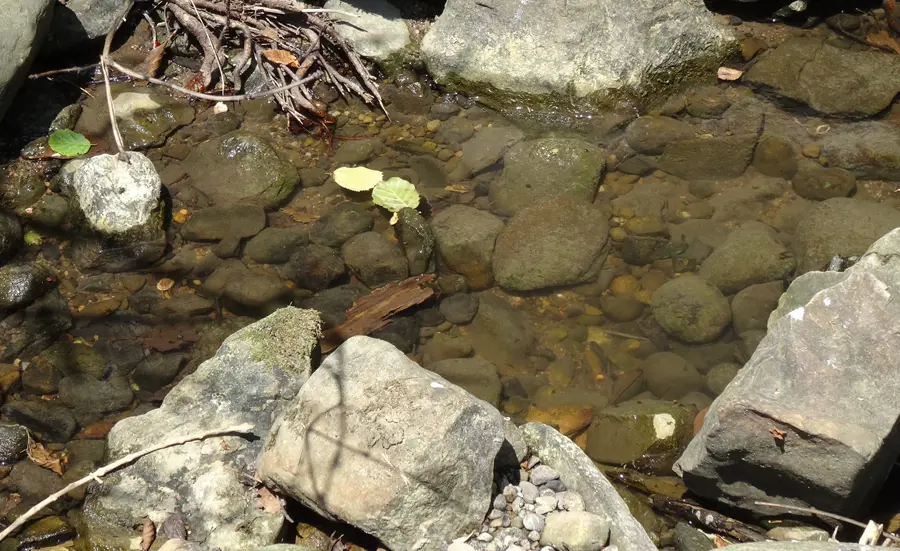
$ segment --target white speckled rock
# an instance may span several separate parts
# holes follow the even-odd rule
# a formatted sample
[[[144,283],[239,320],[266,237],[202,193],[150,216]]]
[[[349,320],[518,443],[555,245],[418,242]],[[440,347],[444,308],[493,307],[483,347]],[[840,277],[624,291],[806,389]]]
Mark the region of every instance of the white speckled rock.
[[[126,152],[127,161],[123,161],[116,155],[104,154],[89,158],[79,165],[74,175],[73,190],[77,202],[90,224],[97,230],[105,234],[119,234],[143,225],[147,222],[152,211],[157,205],[161,189],[161,181],[152,162],[143,154],[135,152]]]

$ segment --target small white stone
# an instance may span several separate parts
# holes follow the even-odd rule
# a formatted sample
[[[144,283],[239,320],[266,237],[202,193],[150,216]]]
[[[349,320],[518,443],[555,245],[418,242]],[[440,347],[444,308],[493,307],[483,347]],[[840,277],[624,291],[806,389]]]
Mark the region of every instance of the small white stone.
[[[531,482],[536,486],[540,486],[545,483],[559,478],[559,476],[557,472],[548,466],[544,465],[538,465],[532,469],[530,477]]]
[[[674,434],[677,425],[676,421],[672,415],[667,413],[653,415],[653,424],[657,440],[664,440],[670,437]]]
[[[494,539],[492,535],[490,533],[484,532],[479,534],[476,538],[478,541],[485,542],[490,542]]]

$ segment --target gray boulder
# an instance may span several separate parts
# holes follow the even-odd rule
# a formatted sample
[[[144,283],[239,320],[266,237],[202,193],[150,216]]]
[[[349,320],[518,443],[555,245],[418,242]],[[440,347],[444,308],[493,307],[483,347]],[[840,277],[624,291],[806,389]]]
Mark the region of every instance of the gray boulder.
[[[900,212],[885,204],[849,198],[833,198],[820,203],[808,211],[798,224],[794,235],[793,248],[797,263],[796,276],[812,270],[823,270],[835,254],[844,257],[861,255],[880,237],[895,228],[900,227]]]
[[[668,143],[676,141],[694,138],[695,134],[694,128],[686,122],[668,117],[658,116],[644,116],[636,119],[626,128],[625,137],[628,145],[637,152],[649,155],[657,155],[662,153]]]
[[[693,138],[669,143],[665,148],[657,164],[660,169],[681,178],[691,180],[736,178],[741,175],[751,162],[757,138],[756,134],[746,134],[704,138]]]
[[[562,196],[548,199],[522,209],[511,218],[497,239],[493,259],[493,270],[498,284],[507,290],[528,291],[559,286],[580,284],[596,279],[607,256],[608,229],[607,216],[600,210],[582,199],[569,196]]]
[[[78,536],[91,544],[126,549],[134,535],[133,527],[149,516],[158,526],[170,515],[179,513],[192,528],[192,537],[225,551],[253,548],[275,542],[283,523],[282,513],[268,513],[255,506],[254,491],[246,482],[274,418],[293,400],[313,369],[311,356],[318,343],[319,318],[316,312],[287,307],[227,337],[214,357],[201,364],[197,371],[183,379],[166,397],[159,409],[120,421],[108,435],[109,458],[113,460],[154,443],[244,423],[252,423],[256,440],[232,435],[172,447],[146,456],[105,479],[102,486],[90,487]]]
[[[873,116],[889,106],[900,91],[900,59],[893,55],[871,51],[858,52],[832,46],[820,38],[798,37],[786,41],[775,49],[765,52],[743,77],[742,81],[773,91],[780,96],[807,104],[815,110],[828,115],[843,115],[863,117]]]
[[[0,65],[0,121],[24,81],[32,61],[36,55],[50,26],[56,0],[34,0],[23,3],[19,0],[0,0],[0,51],[4,52]]]
[[[734,551],[878,551],[881,547],[861,545],[853,543],[835,542],[805,541],[767,541],[761,542],[734,544]]]
[[[799,169],[792,179],[792,185],[795,192],[801,197],[812,200],[824,200],[837,197],[848,197],[856,188],[856,179],[853,173],[845,169],[833,167],[824,167],[812,160],[803,160],[799,165]]]
[[[504,227],[502,220],[494,215],[471,207],[460,205],[453,205],[435,215],[431,220],[431,227],[436,241],[440,259],[445,267],[465,277],[470,290],[478,290],[490,287],[494,281],[492,264],[495,242]]]
[[[795,269],[795,260],[792,253],[778,241],[775,231],[763,223],[750,221],[743,224],[730,233],[723,244],[716,248],[700,267],[698,275],[717,287],[725,294],[733,294],[751,285],[787,279]]]
[[[631,514],[628,507],[613,485],[595,465],[589,457],[570,439],[551,427],[540,423],[527,423],[519,428],[530,452],[540,458],[541,462],[556,471],[569,489],[582,496],[586,511],[605,517],[609,521],[610,539],[609,543],[615,546],[621,551],[656,551],[656,548],[639,522]]]
[[[403,20],[400,11],[392,4],[385,0],[354,0],[347,2],[340,0],[328,0],[325,4],[324,8],[339,11],[328,15],[336,22],[335,29],[345,39],[355,52],[363,56],[378,60],[383,60],[404,49],[410,43],[410,35],[406,24]]]
[[[387,342],[360,336],[347,340],[314,372],[273,428],[260,459],[259,470],[262,480],[326,517],[347,522],[379,538],[389,549],[419,549],[433,551],[445,548],[449,541],[478,529],[490,504],[494,460],[505,438],[502,418],[497,410],[444,379],[420,367]]]
[[[500,178],[491,186],[490,195],[494,211],[503,216],[510,216],[539,200],[564,195],[592,202],[599,186],[604,167],[604,161],[602,151],[592,144],[577,139],[559,138],[544,138],[517,143],[504,156],[504,169]]]
[[[693,493],[770,516],[783,512],[757,505],[754,501],[771,501],[816,508],[850,516],[858,514],[868,506],[886,478],[900,449],[895,427],[900,419],[900,404],[895,400],[900,384],[892,375],[898,360],[900,337],[893,329],[900,314],[900,307],[886,284],[864,269],[852,270],[846,279],[815,294],[807,303],[773,322],[752,356],[710,408],[701,429],[674,467]]]
[[[641,91],[657,79],[688,77],[686,65],[715,67],[722,56],[730,50],[732,38],[718,26],[699,0],[662,1],[652,0],[639,5],[608,0],[586,4],[570,3],[563,8],[552,3],[499,0],[486,7],[474,5],[469,0],[449,0],[443,12],[422,40],[422,53],[430,72],[440,81],[452,80],[490,85],[502,91],[534,95],[557,94],[579,98],[595,95]]]

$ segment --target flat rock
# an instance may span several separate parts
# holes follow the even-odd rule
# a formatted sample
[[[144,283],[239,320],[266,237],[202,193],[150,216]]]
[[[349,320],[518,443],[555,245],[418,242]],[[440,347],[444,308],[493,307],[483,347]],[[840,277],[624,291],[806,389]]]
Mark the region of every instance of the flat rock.
[[[505,438],[502,419],[498,411],[442,378],[420,367],[387,342],[358,335],[346,341],[316,370],[271,431],[258,467],[262,480],[330,519],[339,519],[378,537],[389,549],[443,550],[450,540],[478,529],[490,504],[494,460]]]
[[[731,232],[723,243],[713,251],[700,267],[697,274],[716,286],[725,294],[733,294],[751,285],[787,279],[794,272],[795,260],[790,250],[778,241],[775,231],[763,223],[750,221],[743,224]]]
[[[443,264],[452,271],[464,276],[470,289],[477,290],[489,287],[493,284],[494,278],[492,263],[496,239],[504,227],[502,220],[493,214],[463,205],[453,205],[435,215],[431,220],[431,226],[437,245],[438,253]]]
[[[694,138],[672,142],[666,146],[658,163],[659,169],[687,180],[705,179],[721,179],[734,178],[741,175],[751,162],[757,137],[753,134],[704,138]]]
[[[868,121],[845,125],[826,135],[822,141],[822,154],[831,166],[845,169],[851,172],[859,179],[880,179],[894,181],[900,180],[900,141],[897,137],[898,131],[897,125],[879,121]]]
[[[787,40],[776,48],[763,54],[744,76],[742,81],[771,90],[783,97],[804,103],[823,114],[862,117],[873,116],[888,107],[900,91],[900,60],[894,55],[872,51],[858,52],[832,46],[821,39],[809,37],[798,37]]]
[[[91,544],[127,549],[134,534],[133,527],[149,516],[158,526],[169,516],[178,512],[191,527],[194,538],[228,551],[252,548],[275,542],[284,522],[281,513],[268,513],[255,507],[254,490],[245,484],[245,473],[254,465],[273,420],[295,396],[312,371],[311,355],[318,342],[319,318],[315,312],[288,307],[281,310],[228,336],[214,357],[206,361],[168,393],[160,408],[119,422],[108,435],[109,456],[112,460],[147,446],[147,442],[159,442],[249,422],[257,438],[251,440],[237,436],[217,437],[169,448],[147,456],[105,478],[103,486],[88,494],[78,535]]]
[[[900,407],[895,398],[899,389],[894,373],[900,341],[893,327],[900,310],[884,282],[863,270],[854,270],[845,280],[815,294],[809,302],[772,323],[753,356],[709,409],[701,429],[674,467],[691,491],[719,502],[774,516],[781,512],[753,504],[757,501],[771,501],[816,508],[850,516],[861,513],[881,487],[900,448],[894,429],[900,417]],[[782,431],[783,438],[773,439],[771,429]],[[823,408],[821,404],[843,404],[838,408]]]

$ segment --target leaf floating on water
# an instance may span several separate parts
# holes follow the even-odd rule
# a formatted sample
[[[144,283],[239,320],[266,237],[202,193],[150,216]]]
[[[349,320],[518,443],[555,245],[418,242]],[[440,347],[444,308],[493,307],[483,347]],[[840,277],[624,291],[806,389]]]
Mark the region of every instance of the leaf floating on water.
[[[298,57],[289,51],[276,49],[271,49],[263,51],[263,56],[268,60],[275,64],[284,65],[295,68],[299,67]]]
[[[378,183],[374,188],[372,192],[373,203],[379,205],[392,212],[398,212],[403,208],[409,207],[414,209],[418,207],[420,200],[420,196],[414,185],[407,181],[397,177],[393,177],[386,181]]]
[[[743,71],[726,67],[719,67],[717,74],[717,79],[725,81],[735,81],[740,79],[743,74]]]
[[[64,157],[77,157],[86,153],[90,150],[91,144],[85,136],[79,133],[66,129],[54,131],[49,137],[49,147],[55,152]]]
[[[61,452],[51,452],[45,448],[42,444],[31,441],[28,447],[27,453],[29,458],[33,462],[41,467],[48,469],[61,476],[65,473],[64,466],[68,458]]]
[[[383,172],[363,167],[343,167],[335,170],[333,174],[336,183],[342,188],[357,192],[372,190],[377,184],[383,180]]]

